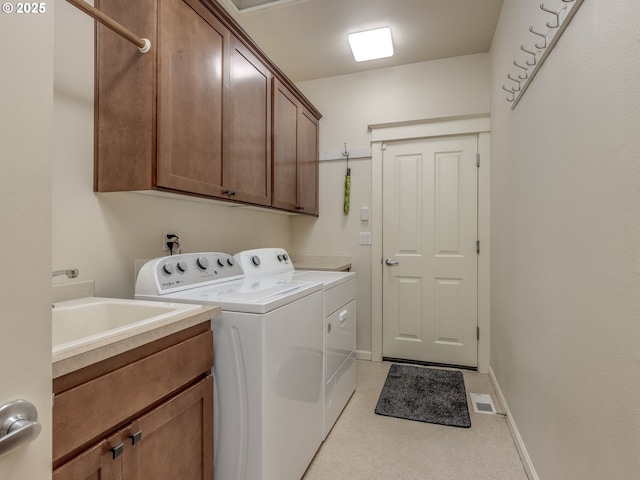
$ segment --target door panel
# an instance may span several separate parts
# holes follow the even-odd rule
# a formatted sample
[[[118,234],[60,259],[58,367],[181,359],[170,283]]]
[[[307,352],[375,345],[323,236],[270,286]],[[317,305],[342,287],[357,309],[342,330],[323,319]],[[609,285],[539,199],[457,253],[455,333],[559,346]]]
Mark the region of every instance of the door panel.
[[[297,167],[298,146],[297,141],[297,126],[300,107],[294,96],[278,80],[274,80],[273,92],[273,129],[274,133],[273,152],[273,180],[272,203],[273,207],[296,211],[298,206]]]
[[[230,33],[204,6],[190,0],[167,0],[160,2],[158,56],[158,149],[157,186],[207,195],[221,196],[224,182],[222,165],[225,128],[223,115],[227,110],[225,89]],[[167,32],[180,32],[173,35]]]
[[[233,36],[230,60],[229,141],[228,169],[229,175],[228,184],[234,199],[262,205],[271,205],[271,74],[265,65],[238,40]]]
[[[477,168],[475,162],[478,141],[475,136],[469,136],[387,144],[383,157],[383,256],[399,263],[395,265],[383,264],[383,356],[427,362],[472,366],[477,366],[477,254],[475,248],[477,236]]]

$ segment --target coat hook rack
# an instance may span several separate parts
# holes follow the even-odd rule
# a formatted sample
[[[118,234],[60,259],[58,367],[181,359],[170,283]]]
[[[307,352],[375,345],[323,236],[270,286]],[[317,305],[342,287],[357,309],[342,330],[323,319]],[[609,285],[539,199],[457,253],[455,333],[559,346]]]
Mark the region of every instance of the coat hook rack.
[[[539,38],[533,43],[533,47],[528,47],[523,44],[519,47],[527,56],[524,60],[524,65],[516,59],[512,64],[519,69],[515,78],[509,73],[506,78],[517,83],[517,87],[509,88],[502,84],[502,89],[510,94],[506,99],[511,105],[512,111],[516,107],[546,59],[581,6],[584,0],[562,0],[563,5],[559,11],[550,10],[541,2],[540,9],[549,14],[553,15],[554,19],[545,23],[548,28],[547,33],[542,33],[532,26],[529,27],[529,32]]]

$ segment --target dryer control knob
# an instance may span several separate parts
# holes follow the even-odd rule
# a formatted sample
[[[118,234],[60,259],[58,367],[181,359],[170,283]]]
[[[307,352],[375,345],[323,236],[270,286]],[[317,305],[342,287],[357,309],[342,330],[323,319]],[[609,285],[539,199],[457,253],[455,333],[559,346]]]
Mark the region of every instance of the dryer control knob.
[[[205,270],[207,269],[209,265],[209,261],[204,257],[199,257],[196,262],[199,269],[200,268],[201,270]]]
[[[260,259],[257,255],[255,255],[251,257],[251,262],[255,267],[259,266],[261,262]]]
[[[174,273],[175,271],[175,269],[173,265],[169,264],[164,264],[161,269],[163,274],[168,275],[170,275]]]
[[[233,257],[228,257],[226,261],[227,261],[228,266],[232,267],[233,265],[234,267],[235,262]]]
[[[186,272],[188,267],[186,262],[184,261],[179,261],[176,266],[179,272],[183,273]]]
[[[225,265],[225,263],[223,259],[222,258],[218,258],[217,261],[218,266],[221,268],[223,268]]]

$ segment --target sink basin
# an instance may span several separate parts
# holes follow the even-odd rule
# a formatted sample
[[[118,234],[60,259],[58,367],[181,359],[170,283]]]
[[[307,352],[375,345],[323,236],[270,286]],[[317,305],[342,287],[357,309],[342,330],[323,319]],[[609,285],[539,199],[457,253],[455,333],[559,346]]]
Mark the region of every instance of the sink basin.
[[[92,297],[56,303],[52,311],[52,352],[54,356],[67,350],[97,343],[103,344],[110,339],[119,339],[136,334],[167,323],[176,317],[182,318],[201,310],[202,306],[185,304]]]

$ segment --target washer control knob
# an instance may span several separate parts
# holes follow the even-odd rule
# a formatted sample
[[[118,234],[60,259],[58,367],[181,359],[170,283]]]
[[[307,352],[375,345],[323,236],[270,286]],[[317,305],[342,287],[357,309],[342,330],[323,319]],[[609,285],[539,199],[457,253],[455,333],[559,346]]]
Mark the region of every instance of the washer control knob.
[[[206,270],[208,268],[209,264],[209,262],[207,258],[205,257],[199,257],[196,262],[197,266],[202,270]]]
[[[223,259],[222,258],[218,258],[217,261],[217,265],[221,268],[223,268],[225,265],[225,263]]]
[[[182,273],[184,273],[186,272],[188,267],[186,262],[184,261],[179,261],[176,265],[178,271]]]
[[[164,264],[161,269],[163,274],[168,275],[172,275],[175,271],[175,269],[173,265],[171,264]]]
[[[257,255],[253,255],[251,258],[251,262],[254,266],[258,267],[259,266],[261,262],[259,257]]]
[[[233,257],[228,257],[226,261],[229,267],[230,265],[230,267],[234,266],[235,262]]]

